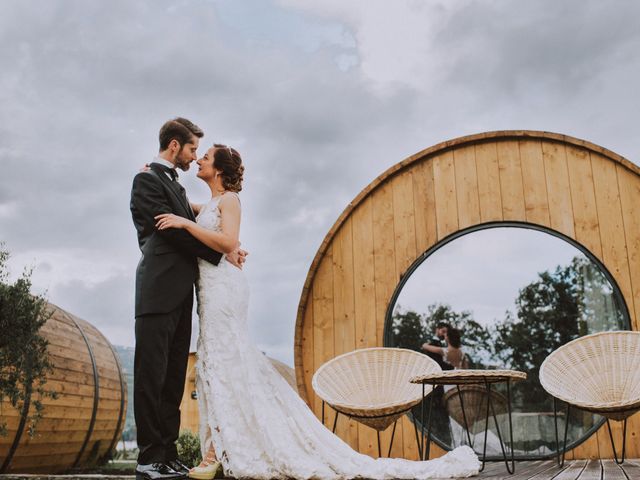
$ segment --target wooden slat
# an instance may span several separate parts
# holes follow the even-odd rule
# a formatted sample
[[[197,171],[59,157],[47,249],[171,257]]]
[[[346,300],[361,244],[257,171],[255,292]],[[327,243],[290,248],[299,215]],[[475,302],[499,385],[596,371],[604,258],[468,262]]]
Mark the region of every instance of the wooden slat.
[[[550,225],[549,205],[544,164],[541,141],[519,141],[519,148],[522,173],[524,198],[525,204],[525,217],[527,222],[533,223],[547,227]]]
[[[407,171],[396,177],[392,183],[393,205],[394,256],[395,260],[395,279],[406,275],[408,269],[414,262],[418,255],[417,247],[414,199],[414,180],[411,172]],[[403,457],[404,429],[404,422],[397,422],[396,430],[391,457]],[[381,433],[381,443],[388,446],[391,439],[392,429],[391,427]],[[381,315],[378,319],[378,326],[384,326],[385,317]],[[386,290],[390,290],[394,287],[390,282],[384,286]],[[381,336],[379,331],[379,345],[382,345]],[[412,442],[407,447],[411,449]]]
[[[608,459],[604,459],[600,462],[602,463],[603,471],[602,480],[628,480],[622,469],[612,460]]]
[[[569,178],[566,152],[564,144],[549,142],[543,142],[542,147],[547,183],[547,189],[549,205],[550,221],[551,228],[571,237],[575,235],[573,215],[573,208],[571,199]]]
[[[496,144],[492,143],[475,144],[476,169],[478,180],[479,203],[481,220],[482,222],[497,221],[503,220],[503,213],[501,192],[500,185],[500,174],[497,149]]]
[[[594,154],[591,158],[594,180],[596,203],[599,220],[603,259],[609,271],[615,278],[625,298],[629,300],[633,298],[631,286],[628,255],[626,244],[621,202],[615,165],[606,159]],[[633,317],[633,300],[626,302]]]
[[[432,159],[433,170],[437,232],[439,240],[458,230],[457,207],[453,153],[449,151],[444,153]]]
[[[313,300],[309,301],[305,310],[302,331],[301,346],[303,375],[304,379],[305,397],[310,407],[315,410],[318,417],[320,417],[320,412],[314,409],[315,405],[315,394],[312,387],[312,377],[316,370],[314,363],[314,344],[313,333],[315,324],[313,314]]]
[[[373,211],[371,198],[367,198],[353,213],[353,249],[355,296],[354,300],[355,310],[356,348],[365,348],[377,346],[376,304],[375,297],[374,247],[373,240]],[[377,456],[377,439],[374,430],[363,425],[358,424],[358,443],[360,452],[373,456]]]
[[[354,291],[352,222],[349,218],[334,237],[333,248],[333,289],[335,326],[334,331],[334,352],[335,356],[355,350],[355,314]],[[343,417],[338,420],[336,434],[357,450],[358,444],[358,431],[356,422]]]
[[[61,454],[49,454],[37,455],[26,457],[16,457],[12,460],[9,472],[19,472],[23,471],[36,472],[43,472],[46,474],[53,472],[59,472],[71,467],[77,456],[77,451],[73,453]]]
[[[626,473],[627,477],[632,480],[635,479],[640,479],[640,465],[637,460],[627,460],[622,466],[622,470]]]
[[[412,460],[419,460],[419,450],[416,441],[415,430],[413,424],[407,415],[402,416],[403,447],[403,457]]]
[[[397,278],[404,275],[406,271],[416,259],[416,237],[415,230],[413,182],[411,172],[406,172],[396,177],[391,184],[393,195],[393,223],[396,269]]]
[[[581,480],[601,480],[602,476],[602,466],[600,460],[589,460],[585,468],[579,478]]]
[[[629,264],[629,270],[634,273],[631,278],[631,298],[626,300],[631,311],[633,304],[632,326],[634,330],[640,330],[640,319],[638,313],[640,306],[640,216],[639,212],[640,204],[640,182],[637,175],[622,167],[616,167],[620,196],[621,206]],[[634,450],[633,456],[640,456],[640,451]]]
[[[333,357],[333,291],[332,250],[331,247],[320,263],[316,277],[313,286],[313,293],[314,327],[313,335],[314,353],[314,373],[322,365]],[[321,399],[315,396],[315,412],[321,412]],[[325,424],[328,418],[325,416]]]
[[[482,478],[488,478],[498,480],[528,480],[532,478],[541,479],[535,476],[542,473],[551,472],[557,469],[557,465],[551,460],[542,461],[522,462],[516,463],[516,468],[514,474],[512,475],[508,473],[503,462],[502,465],[503,468],[491,473],[486,477],[482,476]]]
[[[569,175],[571,200],[573,208],[575,239],[597,257],[602,259],[602,253],[593,179],[593,175],[589,153],[585,150],[574,147],[566,147],[567,166]]]
[[[394,225],[393,190],[391,184],[386,184],[379,189],[372,198],[373,218],[374,273],[376,309],[376,344],[383,345],[384,324],[389,302],[398,282],[399,278],[396,268],[396,259]]]
[[[429,161],[425,161],[415,166],[412,171],[414,200],[416,238],[416,246],[418,253],[423,253],[437,241],[437,232],[435,202],[434,180],[433,175],[433,164]]]
[[[480,206],[478,184],[478,178],[476,169],[475,146],[471,146],[454,150],[454,166],[456,187],[458,222],[458,228],[461,229],[474,225],[480,222]]]
[[[497,143],[497,150],[500,179],[500,187],[504,220],[521,220],[525,218],[525,207],[521,165],[520,160],[519,145],[517,141],[505,141]]]
[[[548,460],[543,463],[547,468],[538,472],[532,476],[528,478],[531,480],[544,480],[551,479],[555,477],[563,472],[567,466],[561,467],[557,464],[556,459],[552,460]]]
[[[373,221],[374,272],[375,292],[376,338],[377,345],[383,345],[383,336],[388,304],[395,289],[398,276],[396,269],[396,241],[394,233],[394,186],[387,184],[379,189],[372,197]],[[404,436],[404,426],[399,424],[397,428],[391,456],[404,456],[408,453],[403,451]],[[391,430],[382,434],[383,454],[386,456]],[[414,216],[419,213],[415,212]]]
[[[553,477],[553,480],[577,480],[580,476],[587,464],[587,460],[575,460],[568,464],[568,467],[556,476]]]

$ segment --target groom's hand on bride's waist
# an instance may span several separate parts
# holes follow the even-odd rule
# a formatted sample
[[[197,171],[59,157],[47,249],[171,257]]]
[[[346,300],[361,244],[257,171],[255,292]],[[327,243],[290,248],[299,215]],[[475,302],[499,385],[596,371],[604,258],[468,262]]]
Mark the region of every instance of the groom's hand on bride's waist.
[[[248,252],[238,247],[230,253],[226,255],[227,260],[232,264],[237,267],[241,269],[243,268],[243,264],[245,263]]]

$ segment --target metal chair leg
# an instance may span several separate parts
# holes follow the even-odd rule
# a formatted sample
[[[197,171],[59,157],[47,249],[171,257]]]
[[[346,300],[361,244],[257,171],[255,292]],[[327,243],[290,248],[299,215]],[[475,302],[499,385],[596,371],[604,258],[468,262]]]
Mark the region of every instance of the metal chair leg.
[[[627,418],[624,419],[623,426],[623,438],[621,459],[619,460],[617,455],[617,451],[615,445],[613,437],[609,419],[606,420],[610,438],[611,443],[614,457],[616,464],[621,465],[623,464],[625,460],[626,438],[627,422]]]
[[[390,457],[393,443],[396,429],[397,423],[397,419],[394,423],[392,433],[387,457]]]
[[[511,453],[511,466],[510,466],[501,432],[499,426],[493,403],[491,400],[491,392],[490,385],[485,379],[485,385],[487,389],[487,400],[490,406],[494,422],[500,443],[503,456],[506,468],[509,474],[513,474],[515,470],[515,461],[513,447],[513,440],[511,418],[511,398],[509,381],[507,381],[508,403],[508,411],[510,427],[510,439],[511,443],[510,447]]]
[[[336,409],[336,415],[335,413],[333,428],[332,427],[332,432],[335,433],[337,425],[337,422],[339,413]]]
[[[430,456],[431,434],[432,420],[432,414],[433,400],[434,396],[432,390],[430,397],[429,403],[428,424],[427,438],[426,445],[426,449],[424,457],[425,460],[428,460]]]
[[[424,413],[425,393],[425,385],[423,382],[422,386],[422,390],[421,413],[420,419],[421,425],[421,441],[419,445],[419,454],[420,460],[424,460],[424,454],[423,456],[424,448],[424,439],[425,417]]]
[[[468,444],[471,448],[473,446],[472,443],[470,433],[470,427],[469,427],[466,414],[461,390],[459,385],[456,385],[458,394],[458,397],[460,401],[464,424],[466,430],[467,436]]]
[[[417,422],[415,418],[413,422],[416,439],[419,456],[420,460],[422,460],[421,455],[421,446],[420,439],[418,431]]]
[[[486,462],[486,456],[487,438],[488,432],[489,418],[490,408],[489,397],[487,397],[487,403],[485,417],[484,440],[483,447],[482,464],[480,470],[481,473],[484,470]]]
[[[568,433],[569,421],[570,408],[570,404],[567,404],[567,407],[565,419],[565,430],[564,434],[563,447],[561,451],[560,448],[558,435],[557,418],[557,400],[554,396],[553,400],[554,408],[554,421],[556,442],[557,454],[557,461],[559,466],[564,467]]]

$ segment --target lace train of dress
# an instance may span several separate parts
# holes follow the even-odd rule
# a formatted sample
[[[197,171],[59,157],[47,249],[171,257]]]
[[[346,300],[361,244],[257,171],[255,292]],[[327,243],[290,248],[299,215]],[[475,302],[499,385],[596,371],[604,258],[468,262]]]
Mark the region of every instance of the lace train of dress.
[[[279,478],[312,479],[346,479],[355,478],[388,479],[394,478],[413,479],[464,477],[478,473],[480,466],[478,458],[468,446],[460,447],[437,459],[423,462],[386,458],[374,459],[355,451],[320,422],[306,404],[275,369],[267,358],[250,340],[247,321],[249,289],[243,272],[223,259],[217,267],[199,260],[198,309],[200,330],[197,349],[197,385],[200,419],[200,435],[203,454],[213,445],[228,477],[259,479]],[[198,217],[198,223],[206,228],[219,231],[220,215],[217,207],[219,196],[205,206]]]

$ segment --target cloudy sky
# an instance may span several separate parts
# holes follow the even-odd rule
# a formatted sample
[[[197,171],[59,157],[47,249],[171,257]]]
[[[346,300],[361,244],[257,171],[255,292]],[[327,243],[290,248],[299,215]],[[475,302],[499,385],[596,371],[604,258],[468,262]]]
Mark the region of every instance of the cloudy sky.
[[[347,203],[377,175],[408,156],[441,141],[467,134],[500,129],[548,130],[583,138],[611,149],[637,163],[640,155],[638,78],[640,74],[640,3],[633,1],[424,1],[328,0],[296,1],[113,0],[3,0],[0,9],[0,239],[12,253],[11,268],[15,275],[31,264],[36,267],[34,282],[39,291],[46,290],[49,300],[96,325],[114,344],[133,345],[133,276],[139,254],[128,206],[132,175],[157,152],[157,132],[162,122],[178,114],[191,119],[205,130],[204,144],[223,141],[241,151],[246,165],[242,241],[251,254],[246,270],[252,287],[251,320],[254,337],[265,353],[292,364],[294,317],[307,270],[324,236]],[[206,200],[208,192],[191,171],[181,177],[193,201]]]

